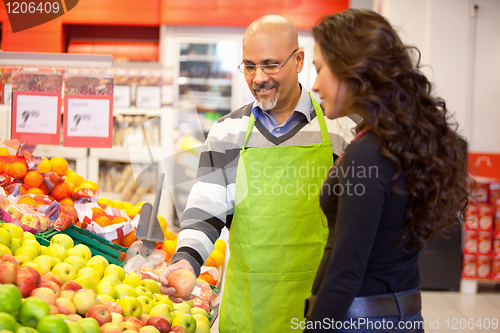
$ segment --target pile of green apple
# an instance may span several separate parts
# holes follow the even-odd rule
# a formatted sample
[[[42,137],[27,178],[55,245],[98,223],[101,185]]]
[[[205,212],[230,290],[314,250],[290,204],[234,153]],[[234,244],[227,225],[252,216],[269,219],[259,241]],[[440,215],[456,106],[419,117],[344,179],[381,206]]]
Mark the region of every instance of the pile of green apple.
[[[147,333],[164,333],[173,332],[206,333],[210,332],[207,310],[193,305],[193,301],[174,303],[159,291],[159,283],[151,279],[141,279],[140,275],[134,272],[126,273],[122,267],[109,263],[104,256],[92,256],[90,249],[82,244],[75,244],[67,234],[56,234],[52,238],[48,247],[41,246],[33,235],[10,223],[4,223],[0,228],[0,284],[16,284],[19,296],[25,298],[25,303],[30,305],[30,312],[39,313],[29,318],[38,318],[27,325],[21,318],[23,311],[17,310],[2,311],[0,297],[0,311],[12,316],[17,322],[15,331],[9,328],[0,328],[9,331],[23,333],[36,332],[27,330],[19,331],[21,325],[36,328],[41,332],[67,333],[94,332],[112,333],[125,331]],[[51,331],[38,329],[38,325],[60,327]],[[89,322],[97,323],[99,330],[91,330]],[[88,327],[82,330],[74,323]],[[202,287],[211,289],[208,283]],[[67,324],[62,326],[58,319]]]

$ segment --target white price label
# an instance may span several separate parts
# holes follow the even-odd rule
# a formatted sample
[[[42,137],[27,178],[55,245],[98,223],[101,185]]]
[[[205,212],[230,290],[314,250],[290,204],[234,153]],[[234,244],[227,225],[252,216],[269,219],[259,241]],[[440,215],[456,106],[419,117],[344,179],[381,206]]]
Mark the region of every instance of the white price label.
[[[16,124],[16,132],[26,133],[57,134],[58,120],[58,96],[23,95],[17,95]]]
[[[114,85],[113,96],[114,100],[113,101],[113,106],[116,107],[130,107],[131,103],[131,87],[127,85],[116,85],[115,87]]]
[[[161,108],[161,86],[138,86],[136,93],[136,106],[140,107]]]
[[[12,89],[12,84],[10,83],[4,83],[3,88],[3,104],[11,105]]]
[[[85,99],[69,98],[67,114],[64,115],[68,117],[67,121],[68,127],[67,136],[100,137],[109,137],[109,126],[110,100],[106,99]]]

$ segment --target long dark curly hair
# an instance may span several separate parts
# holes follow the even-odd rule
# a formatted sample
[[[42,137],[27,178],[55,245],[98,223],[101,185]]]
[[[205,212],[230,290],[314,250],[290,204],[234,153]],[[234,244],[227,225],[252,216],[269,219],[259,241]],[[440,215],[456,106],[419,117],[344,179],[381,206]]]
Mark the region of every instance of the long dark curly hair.
[[[356,127],[357,131],[369,125],[378,138],[381,154],[391,161],[396,171],[393,182],[402,171],[406,178],[406,184],[409,200],[406,210],[406,218],[408,222],[407,239],[421,250],[427,240],[437,237],[463,217],[468,203],[466,156],[466,143],[457,133],[457,125],[442,99],[432,96],[432,85],[419,69],[420,54],[416,48],[404,45],[391,25],[380,15],[370,10],[350,9],[343,12],[323,17],[313,29],[314,37],[328,66],[336,77],[348,84],[348,96],[342,107],[363,117],[363,121]]]

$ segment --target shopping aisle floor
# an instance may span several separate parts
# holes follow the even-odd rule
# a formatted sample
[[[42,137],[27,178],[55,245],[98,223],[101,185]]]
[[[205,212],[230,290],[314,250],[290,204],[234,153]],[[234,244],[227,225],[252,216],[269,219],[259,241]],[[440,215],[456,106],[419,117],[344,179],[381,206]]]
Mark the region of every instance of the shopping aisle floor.
[[[457,292],[439,292],[425,291],[422,293],[423,301],[423,315],[425,323],[425,333],[468,332],[476,333],[491,332],[500,332],[500,292],[494,284],[489,285],[480,285],[477,294],[468,294]]]

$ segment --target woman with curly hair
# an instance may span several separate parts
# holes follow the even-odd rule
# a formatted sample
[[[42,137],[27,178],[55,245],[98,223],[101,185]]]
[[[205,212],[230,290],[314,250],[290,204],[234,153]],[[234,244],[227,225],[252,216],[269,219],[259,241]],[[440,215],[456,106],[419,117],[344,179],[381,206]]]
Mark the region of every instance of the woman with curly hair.
[[[437,236],[462,218],[467,204],[466,177],[466,153],[463,139],[456,133],[456,126],[442,99],[432,96],[432,85],[419,69],[419,61],[412,56],[419,55],[417,48],[404,45],[391,25],[381,16],[373,11],[350,9],[344,12],[323,17],[313,30],[315,40],[314,59],[317,75],[313,90],[319,93],[326,116],[331,119],[355,113],[363,118],[356,128],[356,137],[332,168],[321,190],[320,205],[328,220],[329,238],[313,287],[312,296],[306,303],[306,332],[424,332],[419,286],[418,253],[427,241]]]

